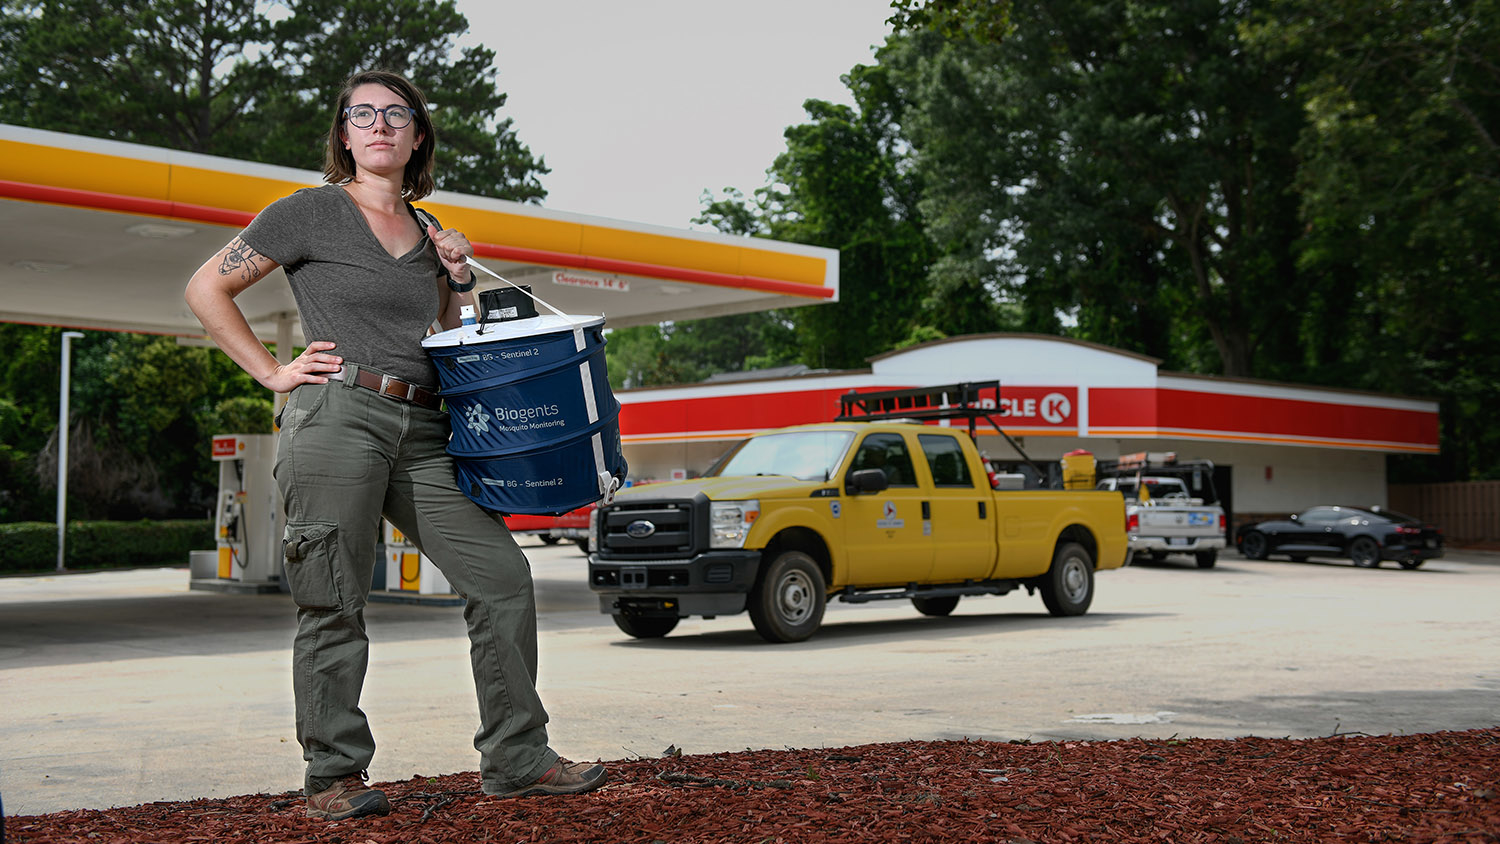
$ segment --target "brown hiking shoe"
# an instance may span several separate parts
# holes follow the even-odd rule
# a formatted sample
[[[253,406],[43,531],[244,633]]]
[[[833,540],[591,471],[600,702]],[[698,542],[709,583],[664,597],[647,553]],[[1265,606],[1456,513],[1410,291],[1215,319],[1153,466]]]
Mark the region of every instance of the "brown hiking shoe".
[[[307,796],[307,817],[329,820],[340,820],[371,815],[386,815],[392,808],[385,794],[378,790],[368,788],[364,783],[366,775],[362,772],[341,777],[327,789]]]
[[[494,792],[486,791],[494,796],[505,798],[551,795],[564,795],[579,794],[594,790],[606,781],[606,770],[602,764],[580,763],[571,763],[563,759],[559,760],[533,783],[510,790]]]

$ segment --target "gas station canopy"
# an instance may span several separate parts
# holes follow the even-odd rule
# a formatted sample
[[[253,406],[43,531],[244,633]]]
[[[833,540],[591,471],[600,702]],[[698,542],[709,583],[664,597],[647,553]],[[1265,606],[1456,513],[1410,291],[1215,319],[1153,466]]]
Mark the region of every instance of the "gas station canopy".
[[[263,207],[300,188],[324,183],[321,173],[0,124],[0,321],[198,337],[205,333],[182,299],[187,279]],[[835,250],[767,240],[667,228],[562,212],[508,201],[440,191],[416,203],[468,237],[484,265],[568,313],[605,315],[611,328],[837,301],[839,253]],[[304,343],[290,288],[280,271],[241,294],[238,302],[262,341]],[[480,290],[504,285],[480,273]]]

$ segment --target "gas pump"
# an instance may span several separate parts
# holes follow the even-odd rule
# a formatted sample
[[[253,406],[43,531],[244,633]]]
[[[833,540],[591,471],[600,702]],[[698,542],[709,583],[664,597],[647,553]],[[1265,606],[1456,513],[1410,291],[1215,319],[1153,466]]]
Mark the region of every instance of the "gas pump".
[[[385,589],[388,598],[398,595],[411,596],[440,596],[446,598],[453,598],[453,589],[437,566],[403,534],[387,521],[382,521],[386,554]]]
[[[272,478],[275,447],[275,435],[215,435],[212,441],[212,457],[220,469],[215,524],[217,566],[214,578],[194,577],[190,588],[229,591],[263,592],[279,591],[282,571],[278,497]]]
[[[217,578],[225,580],[233,579],[235,564],[238,563],[242,574],[246,558],[244,511],[244,502],[247,495],[242,487],[227,489],[221,487],[216,522]],[[237,471],[242,473],[243,461],[233,461]]]

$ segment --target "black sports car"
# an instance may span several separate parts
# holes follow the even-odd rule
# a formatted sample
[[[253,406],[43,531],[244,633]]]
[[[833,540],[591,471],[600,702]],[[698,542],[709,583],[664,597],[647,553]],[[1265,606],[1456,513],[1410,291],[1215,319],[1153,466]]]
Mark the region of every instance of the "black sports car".
[[[1416,518],[1380,507],[1318,506],[1283,520],[1267,520],[1242,527],[1236,533],[1236,543],[1241,553],[1249,559],[1262,560],[1274,553],[1286,555],[1298,563],[1310,557],[1347,557],[1360,567],[1377,567],[1384,560],[1395,560],[1405,569],[1415,569],[1429,559],[1443,556],[1442,530]]]

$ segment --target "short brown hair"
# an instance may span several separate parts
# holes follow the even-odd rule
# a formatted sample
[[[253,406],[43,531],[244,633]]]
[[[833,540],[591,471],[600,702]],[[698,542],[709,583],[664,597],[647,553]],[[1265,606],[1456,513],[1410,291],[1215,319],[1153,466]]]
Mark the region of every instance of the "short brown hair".
[[[363,84],[380,84],[401,97],[412,107],[416,129],[425,139],[412,153],[403,173],[403,197],[408,200],[418,200],[432,193],[435,187],[433,173],[436,142],[435,133],[424,94],[413,83],[397,73],[379,70],[370,70],[354,74],[346,82],[335,109],[325,152],[324,175],[329,184],[343,184],[356,177],[356,164],[350,150],[345,146],[343,134],[344,110],[349,106],[354,90]]]

